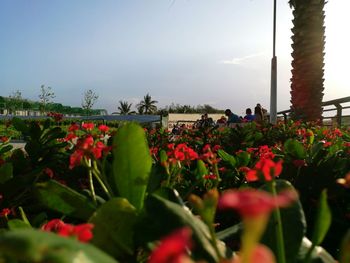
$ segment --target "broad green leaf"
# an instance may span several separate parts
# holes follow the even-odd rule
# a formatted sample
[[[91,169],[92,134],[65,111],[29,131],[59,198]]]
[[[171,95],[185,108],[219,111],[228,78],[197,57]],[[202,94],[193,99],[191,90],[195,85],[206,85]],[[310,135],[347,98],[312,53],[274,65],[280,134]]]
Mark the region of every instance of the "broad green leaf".
[[[236,164],[236,160],[235,157],[229,154],[223,150],[221,149],[218,150],[218,155],[223,161],[227,163],[233,168],[235,168]]]
[[[6,145],[1,148],[0,149],[0,156],[6,153],[7,152],[11,151],[13,148],[13,146],[8,144],[9,145]]]
[[[15,129],[24,133],[27,133],[29,130],[28,126],[26,125],[24,121],[16,117],[15,116],[12,120],[12,123]]]
[[[53,180],[43,183],[37,183],[35,187],[35,191],[38,203],[54,211],[59,212],[65,215],[70,216],[81,219],[86,220],[92,215],[96,208],[95,206],[89,198],[77,192],[72,189]]]
[[[149,177],[152,165],[152,160],[144,131],[137,123],[127,123],[118,129],[113,141],[114,148],[113,152],[114,156],[113,165],[113,169],[114,175],[112,179],[120,195],[121,196],[126,198],[134,206],[138,209],[142,208]]]
[[[197,163],[197,167],[195,172],[196,174],[196,178],[199,179],[204,178],[202,177],[209,174],[209,173],[206,167],[204,162],[202,160],[198,160]]]
[[[250,155],[246,152],[245,151],[237,153],[237,159],[236,157],[237,163],[237,167],[247,166],[249,164],[250,160]]]
[[[299,159],[303,159],[306,158],[306,152],[303,146],[299,141],[293,139],[289,139],[285,142],[284,147],[286,152],[294,157]]]
[[[7,222],[8,228],[11,230],[13,230],[21,228],[31,228],[31,226],[29,224],[22,220],[18,219],[12,219]]]
[[[13,177],[13,167],[12,163],[4,163],[0,168],[0,184],[2,184],[4,183]]]
[[[327,191],[323,190],[320,197],[319,202],[315,225],[313,231],[312,239],[312,243],[315,245],[319,245],[323,240],[326,235],[331,224],[331,212],[327,202]]]
[[[294,263],[300,247],[303,238],[306,232],[306,222],[304,212],[301,204],[299,200],[298,200],[286,208],[280,208],[281,217],[283,230],[284,244],[285,245],[286,261],[288,263]],[[262,238],[262,243],[266,245],[271,248],[275,255],[277,255],[277,245],[275,235],[276,237],[275,230],[276,232],[274,218],[271,214],[270,219],[264,234]],[[276,180],[276,184],[277,192],[288,190],[296,191],[292,185],[288,181],[282,180]],[[268,186],[264,185],[262,188],[263,190],[270,191]]]
[[[133,235],[134,237],[134,225],[137,219],[136,209],[124,198],[113,198],[101,205],[92,216],[89,220],[90,223],[94,224],[94,236],[91,242],[99,248],[109,254],[122,261],[127,262],[127,260],[134,252]]]
[[[87,243],[82,243],[70,238],[60,236],[56,234],[33,229],[18,229],[4,232],[0,236],[0,262],[8,262],[7,260],[12,260],[10,262],[21,262],[32,263],[39,262],[62,263],[70,263],[74,262],[85,263],[117,263],[117,261],[110,256],[94,246]]]

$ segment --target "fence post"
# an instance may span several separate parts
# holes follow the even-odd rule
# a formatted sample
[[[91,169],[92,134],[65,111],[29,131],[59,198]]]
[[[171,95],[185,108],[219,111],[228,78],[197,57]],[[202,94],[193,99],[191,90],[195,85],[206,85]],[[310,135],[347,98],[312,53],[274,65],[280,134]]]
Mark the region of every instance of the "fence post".
[[[337,121],[338,127],[341,127],[342,119],[342,106],[339,104],[334,104],[337,110]]]

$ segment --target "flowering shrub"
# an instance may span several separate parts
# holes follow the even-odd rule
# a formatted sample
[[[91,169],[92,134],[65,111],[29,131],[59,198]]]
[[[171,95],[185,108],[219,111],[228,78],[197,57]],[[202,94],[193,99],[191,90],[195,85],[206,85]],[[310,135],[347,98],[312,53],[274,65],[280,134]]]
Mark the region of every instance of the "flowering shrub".
[[[71,242],[36,229],[41,229],[85,242],[89,240],[90,246],[82,244],[89,252],[92,248],[112,258],[110,262],[199,262],[261,262],[263,256],[269,262],[298,262],[315,260],[314,247],[322,244],[336,257],[341,239],[350,224],[349,209],[350,131],[345,129],[332,129],[304,123],[279,123],[275,126],[256,126],[253,122],[235,129],[225,128],[185,129],[181,136],[174,136],[164,129],[143,129],[134,123],[127,123],[112,132],[108,125],[89,122],[71,124],[66,130],[46,122],[24,122],[14,118],[14,127],[20,131],[27,142],[24,150],[12,150],[7,137],[0,137],[0,226],[6,233],[4,239],[0,238],[0,248],[4,247],[11,251],[17,251],[8,241],[15,236],[24,242],[33,242],[28,233],[39,236],[45,240],[56,239],[47,245],[50,252],[60,242]],[[20,253],[4,253],[0,250],[0,260],[20,260]],[[313,245],[308,247],[304,241],[308,237]],[[222,208],[234,209],[237,213],[222,210]],[[19,228],[30,228],[29,232],[22,232]],[[231,253],[231,249],[238,252],[239,257]]]

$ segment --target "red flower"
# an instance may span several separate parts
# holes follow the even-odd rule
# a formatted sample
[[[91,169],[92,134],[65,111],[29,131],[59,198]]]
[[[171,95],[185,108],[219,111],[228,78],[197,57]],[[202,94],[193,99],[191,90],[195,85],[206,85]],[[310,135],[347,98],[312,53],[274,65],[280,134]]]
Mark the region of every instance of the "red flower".
[[[69,224],[65,223],[59,219],[53,219],[41,227],[41,229],[45,231],[57,233],[58,235],[63,236],[69,237],[70,236],[75,236],[79,241],[83,242],[87,242],[93,238],[92,230],[94,226],[91,224],[82,224],[74,226],[74,225]]]
[[[107,132],[109,129],[110,128],[106,125],[100,124],[102,125],[99,125],[98,129],[102,132]]]
[[[294,166],[298,167],[302,167],[307,165],[306,164],[305,160],[293,160],[292,162]]]
[[[76,166],[80,165],[82,159],[84,155],[84,152],[83,151],[78,149],[79,150],[74,151],[72,155],[70,157],[70,163],[69,168],[72,169]]]
[[[73,132],[79,130],[80,126],[79,128],[79,125],[78,125],[74,123],[75,124],[71,124],[71,125],[68,129],[69,132]]]
[[[191,248],[192,244],[191,239],[192,232],[190,228],[185,227],[175,231],[163,239],[161,241],[159,245],[152,253],[149,258],[148,263],[180,263],[182,258],[187,255],[186,250]]]
[[[277,207],[286,207],[297,198],[297,193],[294,191],[286,191],[281,193],[275,197],[269,193],[253,189],[245,189],[239,191],[233,190],[229,190],[223,193],[219,201],[218,207],[222,209],[235,209],[239,212],[242,217],[255,217],[265,213],[269,213]]]
[[[83,123],[82,126],[83,129],[90,131],[94,128],[94,123]]]
[[[9,139],[9,138],[5,136],[1,136],[0,139],[1,142],[4,143],[10,140]]]
[[[48,177],[53,178],[54,174],[55,173],[51,170],[53,169],[51,169],[47,167],[47,169],[46,167],[43,171],[43,173],[47,175]]]
[[[3,209],[2,209],[0,213],[0,217],[7,217],[10,213],[11,215],[11,210],[9,208],[5,208]]]
[[[281,160],[276,163],[273,161],[269,159],[260,159],[256,164],[254,169],[249,170],[246,175],[246,178],[248,182],[260,180],[258,179],[263,178],[267,181],[271,181],[274,177],[278,177],[282,170],[282,160]]]
[[[203,179],[210,180],[216,180],[217,178],[217,176],[213,174],[207,174],[209,175],[205,175],[204,174]]]

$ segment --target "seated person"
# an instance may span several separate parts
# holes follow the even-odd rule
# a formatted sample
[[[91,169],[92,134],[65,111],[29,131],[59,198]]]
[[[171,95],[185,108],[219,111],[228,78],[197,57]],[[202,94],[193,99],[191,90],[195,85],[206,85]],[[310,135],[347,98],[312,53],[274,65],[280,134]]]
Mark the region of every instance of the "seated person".
[[[226,109],[225,111],[225,115],[228,117],[227,122],[228,125],[234,123],[241,123],[241,120],[239,116],[233,113],[232,113],[230,109]]]
[[[255,115],[252,114],[252,110],[249,108],[247,108],[246,111],[246,115],[244,116],[244,120],[248,122],[250,122],[254,120],[255,119]]]

